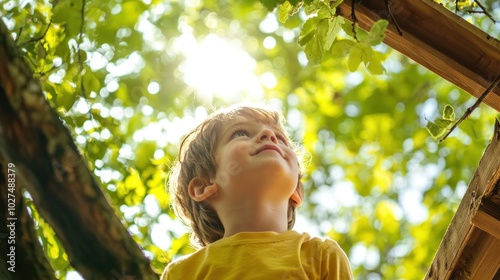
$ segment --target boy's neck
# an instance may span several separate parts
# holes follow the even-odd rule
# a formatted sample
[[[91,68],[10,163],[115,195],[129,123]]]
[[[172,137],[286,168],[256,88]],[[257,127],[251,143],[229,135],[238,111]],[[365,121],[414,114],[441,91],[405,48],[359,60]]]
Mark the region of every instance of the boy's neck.
[[[225,230],[224,237],[228,237],[240,232],[255,232],[272,231],[280,233],[288,230],[287,216],[288,204],[278,206],[274,205],[247,205],[233,206],[229,209],[219,212],[224,214],[219,216],[224,226]]]

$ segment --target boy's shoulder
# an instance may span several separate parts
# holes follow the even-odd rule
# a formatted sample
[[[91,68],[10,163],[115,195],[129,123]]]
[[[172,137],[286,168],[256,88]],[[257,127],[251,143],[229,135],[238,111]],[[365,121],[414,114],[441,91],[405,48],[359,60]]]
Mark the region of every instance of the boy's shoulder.
[[[344,251],[336,241],[332,239],[324,237],[312,236],[306,233],[300,234],[303,239],[302,246],[302,251],[311,251],[324,254],[345,255]]]
[[[197,251],[180,257],[179,257],[169,262],[167,266],[165,268],[162,274],[160,279],[163,280],[169,279],[168,278],[170,271],[174,270],[176,266],[181,265],[182,267],[183,262],[188,261],[186,260],[191,260],[191,257],[196,254],[200,252],[200,250]]]

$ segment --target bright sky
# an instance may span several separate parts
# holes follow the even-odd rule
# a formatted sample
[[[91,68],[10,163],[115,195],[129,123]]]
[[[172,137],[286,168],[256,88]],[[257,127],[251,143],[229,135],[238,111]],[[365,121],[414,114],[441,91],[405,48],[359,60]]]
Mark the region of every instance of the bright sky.
[[[199,43],[190,35],[183,35],[178,41],[178,48],[182,49],[187,60],[179,67],[184,75],[184,81],[196,91],[199,97],[208,101],[214,96],[218,96],[231,101],[241,101],[245,92],[254,100],[261,100],[264,96],[264,92],[258,77],[254,73],[256,65],[256,61],[245,52],[239,44],[239,41],[230,41],[213,34],[208,35]]]

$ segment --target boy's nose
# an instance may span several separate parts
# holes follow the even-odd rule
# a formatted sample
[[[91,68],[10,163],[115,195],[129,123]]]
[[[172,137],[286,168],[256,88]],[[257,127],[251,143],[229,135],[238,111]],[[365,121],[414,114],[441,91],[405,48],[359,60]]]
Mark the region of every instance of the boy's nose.
[[[275,134],[271,129],[265,128],[264,128],[259,135],[258,139],[259,141],[260,142],[265,140],[269,140],[274,143],[277,144],[277,138]]]

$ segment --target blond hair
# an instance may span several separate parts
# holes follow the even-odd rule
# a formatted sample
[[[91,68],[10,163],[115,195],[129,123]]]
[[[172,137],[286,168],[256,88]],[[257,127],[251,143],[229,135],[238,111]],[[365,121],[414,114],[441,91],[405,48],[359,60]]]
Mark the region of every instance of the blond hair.
[[[195,245],[205,246],[222,238],[224,234],[224,228],[216,212],[204,202],[196,202],[189,196],[188,185],[192,179],[197,178],[208,183],[215,175],[217,171],[217,164],[215,160],[215,152],[217,145],[217,132],[224,123],[237,117],[242,116],[274,126],[287,136],[299,159],[299,178],[297,188],[302,196],[303,186],[301,181],[302,173],[300,166],[301,149],[289,139],[284,127],[284,118],[279,112],[260,107],[244,105],[236,105],[216,111],[207,117],[206,120],[189,133],[181,142],[179,150],[179,156],[171,171],[169,178],[169,190],[173,208],[178,217],[192,229],[191,239]],[[292,228],[295,222],[296,206],[290,198],[288,209],[288,230]]]

